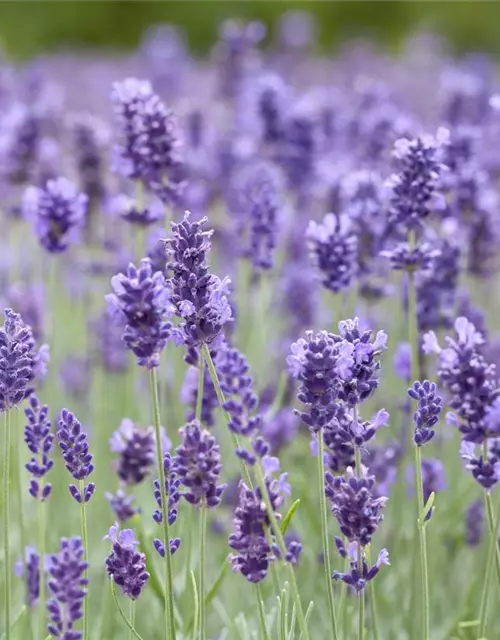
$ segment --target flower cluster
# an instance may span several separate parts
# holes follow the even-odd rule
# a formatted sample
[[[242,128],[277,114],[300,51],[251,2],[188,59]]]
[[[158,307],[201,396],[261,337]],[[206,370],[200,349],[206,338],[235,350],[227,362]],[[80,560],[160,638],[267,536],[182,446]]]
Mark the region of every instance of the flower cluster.
[[[52,452],[54,437],[51,431],[51,422],[48,417],[48,407],[45,405],[41,405],[37,397],[33,394],[29,399],[30,406],[25,409],[25,414],[28,420],[24,433],[24,440],[33,456],[29,462],[25,465],[27,470],[33,477],[30,482],[29,492],[36,499],[44,500],[48,498],[51,492],[52,487],[50,483],[44,483],[40,492],[39,480],[44,478],[53,466],[54,462],[50,456]]]
[[[106,559],[106,566],[107,572],[110,577],[120,588],[121,594],[133,600],[137,599],[140,595],[149,578],[149,574],[146,569],[145,555],[135,548],[140,544],[135,538],[133,531],[129,529],[119,531],[119,527],[116,522],[110,529],[106,537],[112,542],[112,552]]]
[[[139,428],[129,419],[125,417],[122,421],[118,430],[114,432],[110,440],[110,448],[113,453],[118,453],[120,456],[116,464],[116,471],[120,480],[127,485],[135,485],[141,483],[149,474],[154,463],[155,459],[156,444],[153,427],[143,430]]]
[[[118,489],[118,491],[114,494],[106,492],[105,496],[109,503],[111,508],[119,522],[124,522],[140,512],[141,510],[133,506],[134,500],[133,496],[127,495],[122,489]]]
[[[408,391],[408,395],[413,399],[417,401],[417,411],[413,414],[413,418],[415,425],[414,438],[414,442],[418,447],[428,443],[434,437],[435,433],[433,428],[437,423],[442,410],[442,398],[436,394],[436,385],[426,380],[422,383],[417,380]]]
[[[80,423],[73,414],[66,409],[63,409],[58,424],[59,428],[56,434],[58,442],[66,468],[75,479],[79,481],[83,481],[90,476],[94,469],[92,461],[93,457],[89,450],[88,439],[87,433],[83,431]],[[73,498],[79,503],[85,503],[89,502],[93,495],[95,490],[95,484],[91,482],[83,486],[83,494],[78,487],[73,484],[69,484],[69,490]]]
[[[349,558],[350,562],[350,572],[342,573],[335,571],[332,576],[336,580],[340,580],[349,586],[355,589],[358,593],[366,587],[366,583],[372,580],[378,573],[383,564],[390,565],[389,558],[389,554],[385,548],[380,551],[376,562],[372,567],[368,567],[366,560],[362,558],[360,567],[358,561],[358,542],[354,541],[350,542],[347,549],[341,539],[336,536],[335,542],[338,553],[343,558]]]

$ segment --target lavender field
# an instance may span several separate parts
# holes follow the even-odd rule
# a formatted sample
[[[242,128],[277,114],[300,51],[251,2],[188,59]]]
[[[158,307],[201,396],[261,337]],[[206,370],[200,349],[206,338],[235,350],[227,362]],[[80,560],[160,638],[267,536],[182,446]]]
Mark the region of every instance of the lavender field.
[[[209,54],[195,57],[178,30],[165,24],[146,31],[138,48],[128,53],[67,50],[21,63],[0,59],[0,330],[1,506],[0,636],[1,640],[299,640],[495,640],[500,638],[500,500],[496,486],[500,479],[500,298],[500,78],[495,61],[479,54],[456,58],[441,38],[419,33],[391,53],[365,41],[351,41],[333,54],[315,54],[313,25],[303,13],[284,14],[272,39],[261,22],[225,21]]]

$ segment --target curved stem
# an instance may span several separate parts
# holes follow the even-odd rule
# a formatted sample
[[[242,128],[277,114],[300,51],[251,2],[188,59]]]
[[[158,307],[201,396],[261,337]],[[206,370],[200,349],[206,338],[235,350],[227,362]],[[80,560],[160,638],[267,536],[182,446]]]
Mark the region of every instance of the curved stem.
[[[135,629],[133,625],[124,612],[120,604],[114,588],[114,584],[112,580],[110,582],[111,586],[111,590],[115,604],[121,617],[129,629],[133,637],[139,640],[143,640],[139,633]]]
[[[201,424],[202,412],[203,401],[204,381],[204,371],[205,367],[203,355],[200,351],[199,357],[198,370],[198,385],[196,405],[196,410],[195,417],[197,421]]]
[[[3,514],[4,534],[4,568],[5,590],[5,624],[6,640],[10,640],[11,636],[11,618],[10,614],[11,604],[11,573],[10,550],[10,507],[9,502],[10,490],[10,454],[11,444],[10,440],[11,424],[11,413],[9,409],[5,413],[4,454],[3,492],[3,504],[4,510]]]
[[[86,559],[88,560],[89,555],[88,550],[88,541],[86,515],[86,504],[84,501],[84,481],[82,478],[79,482],[79,488],[81,499],[80,505],[81,521],[82,542]],[[83,599],[83,640],[88,640],[89,620],[87,602],[88,598],[88,594]],[[88,578],[88,568],[85,572],[84,577]]]
[[[199,606],[200,628],[200,640],[206,640],[206,619],[205,596],[205,554],[206,538],[207,508],[203,503],[200,507],[200,529],[199,542],[200,546],[199,561]]]
[[[323,429],[320,429],[317,435],[318,441],[318,480],[319,490],[322,536],[326,587],[330,619],[330,625],[333,639],[337,639],[337,623],[334,602],[332,579],[332,573],[328,533],[327,506],[325,492],[324,446],[323,433]]]
[[[168,515],[168,504],[165,486],[165,476],[161,440],[160,418],[158,388],[156,369],[150,369],[150,380],[156,440],[157,463],[158,467],[161,501],[162,519],[164,538],[163,542],[165,550],[165,591],[164,595],[165,609],[165,634],[166,640],[175,640],[176,636],[174,617],[173,586],[170,547],[170,537]]]
[[[266,622],[264,605],[262,597],[262,591],[260,583],[255,583],[255,590],[256,596],[261,632],[261,636],[263,640],[271,640],[267,627]]]

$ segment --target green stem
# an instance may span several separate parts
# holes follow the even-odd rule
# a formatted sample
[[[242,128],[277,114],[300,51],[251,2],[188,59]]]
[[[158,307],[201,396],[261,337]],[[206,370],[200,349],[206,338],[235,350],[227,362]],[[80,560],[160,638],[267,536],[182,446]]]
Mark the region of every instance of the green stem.
[[[261,632],[261,636],[263,640],[271,640],[267,627],[266,622],[264,605],[262,597],[262,592],[260,583],[255,583],[255,590],[256,596]]]
[[[378,621],[376,598],[375,581],[372,581],[369,586],[369,600],[370,604],[371,626],[374,640],[379,640]],[[371,565],[371,556],[370,545],[368,545],[365,550],[366,552],[367,562],[370,567]]]
[[[318,442],[318,477],[322,535],[326,587],[330,619],[330,625],[333,639],[337,639],[337,623],[334,602],[331,561],[330,555],[328,531],[327,508],[325,492],[324,446],[323,431],[321,428],[317,434]]]
[[[40,583],[39,606],[39,637],[42,638],[46,632],[45,610],[45,568],[44,564],[45,548],[45,541],[46,537],[45,530],[45,502],[40,499],[38,503],[38,520],[39,532],[38,530],[39,542],[40,570]],[[40,480],[40,494],[43,495],[44,484],[43,477]]]
[[[496,539],[497,539],[497,535],[498,527],[495,527],[495,521],[492,501],[491,494],[485,491],[485,502],[488,521],[488,524],[490,535]],[[500,547],[497,543],[495,546],[495,566],[497,575],[497,579],[500,589]]]
[[[201,424],[202,412],[203,401],[204,381],[204,372],[205,368],[203,355],[200,351],[199,358],[198,369],[198,385],[196,407],[196,412],[195,417],[197,421]]]
[[[495,533],[498,529],[500,515],[500,511],[499,511],[490,541],[487,559],[487,563],[485,573],[480,611],[480,619],[478,640],[482,638],[486,637],[487,616],[491,577],[494,563],[494,557],[495,551],[498,546],[497,536]]]
[[[168,515],[168,504],[165,486],[165,475],[161,442],[160,414],[159,407],[158,386],[156,368],[150,369],[150,381],[156,439],[157,462],[159,475],[162,515],[163,532],[165,553],[165,591],[164,595],[165,605],[165,636],[166,640],[175,640],[176,636],[174,617],[173,584],[170,548],[170,537]]]
[[[269,497],[260,461],[258,461],[254,467],[258,486],[265,503],[267,512],[271,525],[274,534],[283,559],[286,557],[286,546]],[[295,576],[292,565],[288,563],[290,578],[290,582],[298,618],[299,624],[304,640],[309,640],[309,636],[298,589]],[[220,404],[229,422],[230,416],[224,408],[225,400],[218,378],[216,370],[207,345],[203,344],[202,349],[213,384]],[[240,459],[240,466],[242,474],[250,488],[254,487],[247,467]],[[240,449],[240,444],[237,434],[230,432],[232,441],[235,449]]]
[[[10,640],[11,636],[11,614],[11,573],[10,550],[10,510],[9,506],[10,486],[10,454],[11,444],[10,440],[11,424],[11,413],[9,409],[5,413],[4,455],[4,463],[3,486],[4,491],[3,500],[4,511],[3,515],[4,531],[4,567],[5,573],[4,577],[5,581],[5,624],[6,640]]]
[[[206,536],[207,514],[208,508],[203,504],[200,505],[200,531],[199,542],[200,546],[199,557],[199,602],[200,630],[200,640],[206,640],[206,619],[205,596],[205,556]]]
[[[358,594],[359,604],[358,627],[358,640],[363,640],[364,634],[365,603],[364,592],[364,588]],[[362,563],[362,547],[358,541],[357,548],[357,554],[358,570],[361,571]]]
[[[129,639],[132,640],[135,636],[135,601],[132,599],[130,599],[129,610],[130,622],[129,635]]]
[[[84,501],[84,491],[85,487],[83,478],[79,482],[79,488],[81,499],[80,505],[81,521],[82,542],[84,550],[85,556],[88,562],[89,555],[88,550],[88,541],[86,515],[86,504]],[[89,623],[88,606],[87,608],[88,594],[83,600],[83,640],[88,640]],[[88,568],[85,572],[84,577],[88,579]]]
[[[422,470],[421,451],[420,447],[414,446],[415,456],[415,491],[417,496],[418,514],[418,528],[420,552],[421,568],[422,606],[423,632],[422,636],[424,640],[429,640],[430,628],[428,578],[427,552],[425,522],[421,520],[424,508],[424,501],[422,479]]]
[[[124,612],[120,604],[114,588],[114,584],[112,580],[110,582],[112,595],[116,606],[119,613],[121,617],[130,631],[133,637],[139,640],[143,640],[142,638],[136,630],[131,622],[127,617]]]

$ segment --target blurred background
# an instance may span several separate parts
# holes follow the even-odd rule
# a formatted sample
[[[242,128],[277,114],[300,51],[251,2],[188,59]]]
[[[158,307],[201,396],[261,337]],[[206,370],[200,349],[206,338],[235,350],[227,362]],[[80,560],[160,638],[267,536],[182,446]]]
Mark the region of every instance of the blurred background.
[[[372,37],[387,46],[397,46],[404,36],[417,30],[430,30],[446,36],[457,51],[482,50],[500,54],[500,40],[498,28],[500,21],[500,2],[469,1],[427,2],[403,0],[389,2],[327,1],[323,2],[255,1],[168,1],[150,2],[117,0],[113,2],[80,0],[64,2],[26,1],[0,2],[0,38],[7,53],[19,59],[26,59],[36,54],[71,46],[114,48],[128,48],[136,46],[144,30],[153,23],[168,22],[181,26],[185,31],[190,47],[201,53],[213,43],[219,22],[228,17],[264,20],[272,36],[274,19],[288,9],[306,9],[318,20],[318,48],[334,46],[351,37]]]

